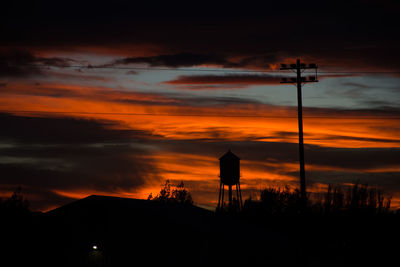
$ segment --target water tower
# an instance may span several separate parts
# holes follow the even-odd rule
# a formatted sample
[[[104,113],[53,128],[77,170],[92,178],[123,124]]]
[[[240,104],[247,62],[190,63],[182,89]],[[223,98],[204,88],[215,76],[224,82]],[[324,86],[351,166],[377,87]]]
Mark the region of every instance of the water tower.
[[[228,152],[223,155],[220,159],[220,183],[219,196],[217,210],[223,210],[225,202],[224,201],[224,197],[225,185],[227,185],[229,190],[228,193],[228,206],[231,211],[233,207],[232,186],[235,185],[236,187],[236,199],[238,208],[242,209],[242,199],[240,185],[240,158],[238,157],[229,150]]]

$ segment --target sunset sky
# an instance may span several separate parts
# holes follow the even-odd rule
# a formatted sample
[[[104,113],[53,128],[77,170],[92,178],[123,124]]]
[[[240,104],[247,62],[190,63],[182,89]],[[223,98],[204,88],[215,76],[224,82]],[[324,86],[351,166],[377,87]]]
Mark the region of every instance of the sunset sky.
[[[167,178],[174,184],[182,180],[192,193],[195,203],[212,207],[216,205],[219,185],[219,157],[230,149],[241,158],[241,185],[244,199],[267,186],[298,186],[299,177],[298,153],[297,94],[295,85],[280,84],[281,77],[290,77],[294,73],[278,70],[281,63],[295,63],[297,57],[306,63],[317,63],[319,82],[303,86],[304,135],[307,188],[311,193],[324,190],[328,184],[350,185],[358,181],[379,187],[393,198],[393,206],[400,208],[400,43],[397,21],[400,8],[398,1],[309,1],[300,3],[292,1],[274,1],[268,4],[200,1],[184,2],[156,2],[138,4],[133,1],[62,1],[13,2],[2,8],[0,50],[0,197],[6,197],[18,186],[22,187],[34,210],[48,210],[92,194],[145,198],[151,193],[156,194]],[[303,75],[314,75],[313,71],[305,71]]]

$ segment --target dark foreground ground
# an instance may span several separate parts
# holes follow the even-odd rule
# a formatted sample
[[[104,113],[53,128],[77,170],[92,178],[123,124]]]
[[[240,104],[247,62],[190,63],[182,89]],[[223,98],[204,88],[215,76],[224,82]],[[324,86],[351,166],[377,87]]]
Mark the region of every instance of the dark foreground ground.
[[[398,266],[397,256],[400,242],[399,216],[394,215],[376,216],[285,216],[263,217],[239,215],[233,216],[217,214],[197,207],[151,201],[99,196],[91,196],[44,214],[31,214],[13,218],[1,218],[2,233],[1,250],[1,266],[241,266],[386,266]]]

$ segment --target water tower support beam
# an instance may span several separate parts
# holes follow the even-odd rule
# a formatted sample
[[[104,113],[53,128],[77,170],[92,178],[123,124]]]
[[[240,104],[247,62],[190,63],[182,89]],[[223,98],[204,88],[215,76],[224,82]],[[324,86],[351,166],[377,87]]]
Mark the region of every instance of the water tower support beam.
[[[236,188],[238,197],[237,197],[240,209],[244,208],[243,207],[242,200],[241,190],[240,187],[240,183],[239,181],[236,185]]]
[[[241,208],[240,203],[240,199],[238,185],[240,183],[237,183],[236,186],[236,197],[237,203],[239,206],[239,208]]]
[[[240,202],[241,208],[243,208],[242,196],[241,192],[240,183],[238,183],[239,187]]]
[[[222,196],[221,209],[223,209],[224,205],[224,184],[222,184]]]
[[[218,209],[220,209],[221,205],[221,193],[222,185],[222,181],[220,181],[219,194],[218,203],[218,207],[217,205]]]
[[[233,208],[232,207],[232,185],[229,185],[229,209]]]

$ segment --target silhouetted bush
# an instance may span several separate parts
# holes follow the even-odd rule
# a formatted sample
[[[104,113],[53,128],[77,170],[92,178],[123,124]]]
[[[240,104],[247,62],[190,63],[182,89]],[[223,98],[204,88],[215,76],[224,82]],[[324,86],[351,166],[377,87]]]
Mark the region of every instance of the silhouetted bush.
[[[169,180],[167,180],[164,185],[161,189],[159,193],[154,197],[153,197],[151,192],[149,196],[148,195],[148,200],[158,201],[166,203],[178,203],[188,205],[193,205],[193,200],[190,193],[185,187],[183,181],[182,181],[176,186],[172,186],[172,191],[171,189],[171,185]]]

